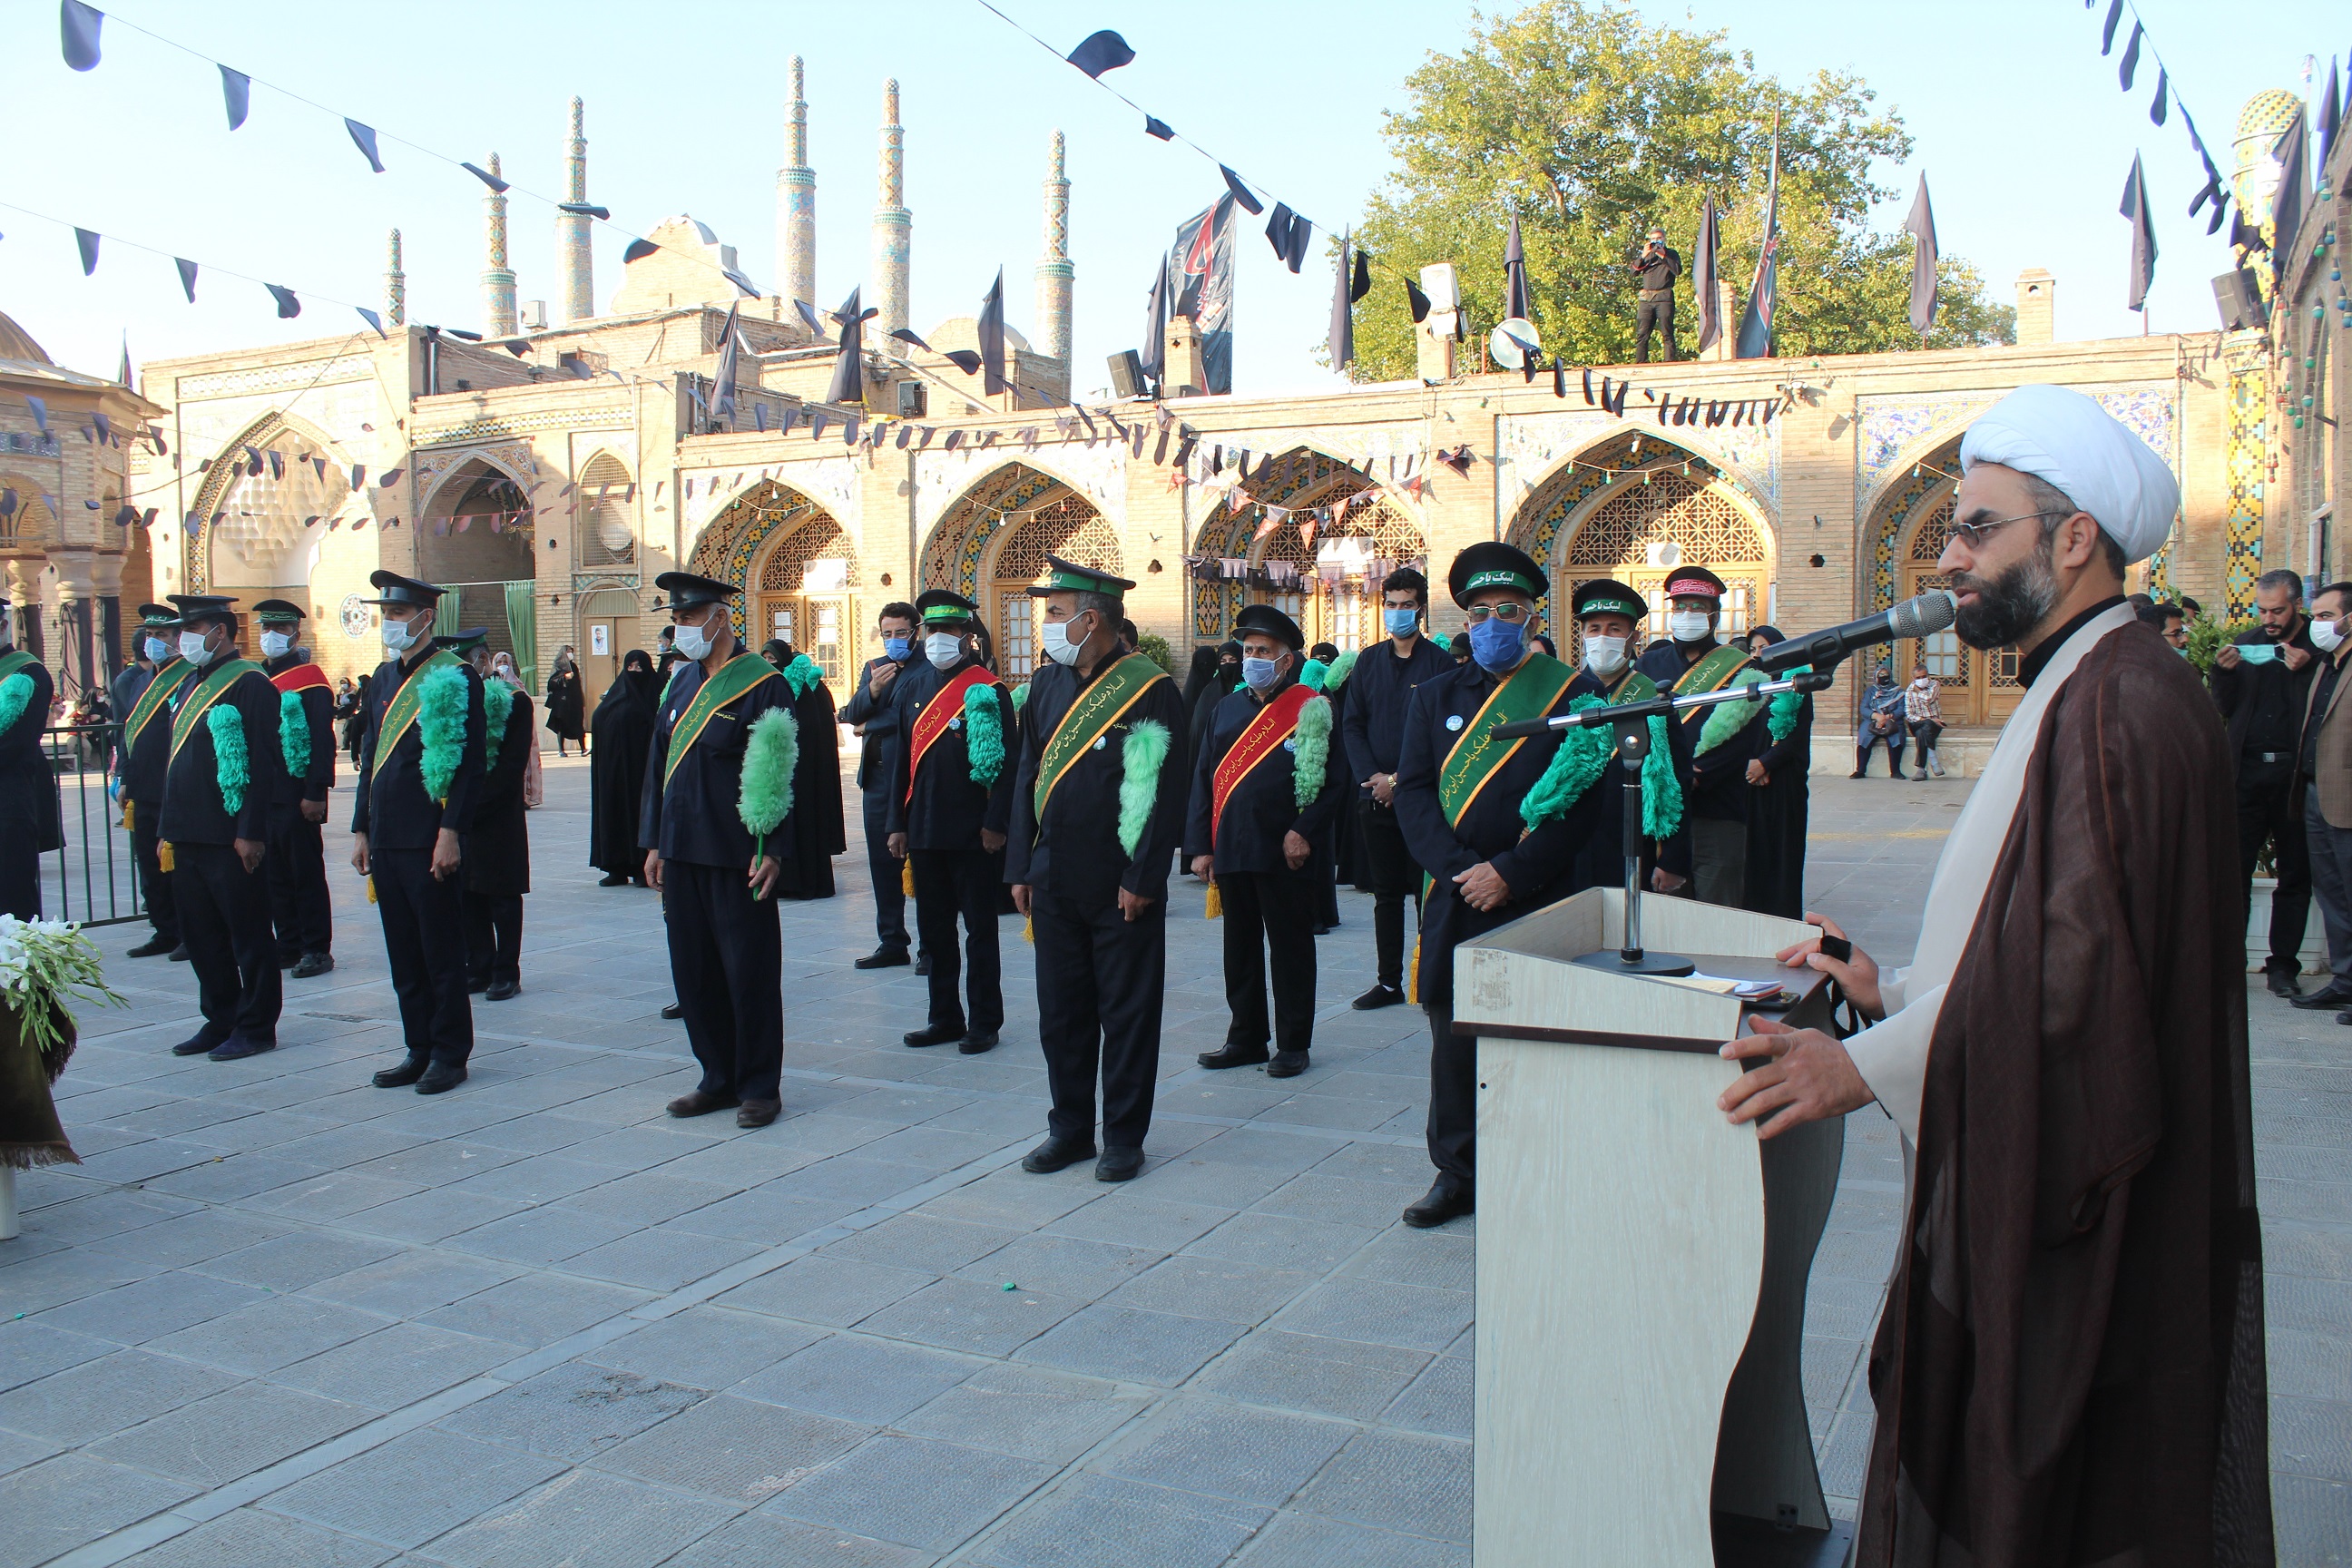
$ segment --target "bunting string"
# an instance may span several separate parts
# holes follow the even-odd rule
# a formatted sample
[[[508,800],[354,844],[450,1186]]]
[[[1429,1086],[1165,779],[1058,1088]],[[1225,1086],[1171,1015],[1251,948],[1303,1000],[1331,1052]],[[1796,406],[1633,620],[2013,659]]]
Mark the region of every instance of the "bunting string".
[[[2118,66],[2118,84],[2122,91],[2133,91],[2143,55],[2157,66],[2157,79],[2147,114],[2152,125],[2166,126],[2171,111],[2177,110],[2194,151],[2201,161],[2204,179],[2186,213],[2193,218],[2210,201],[2213,209],[2208,222],[2208,236],[2218,232],[2233,197],[2200,133],[2132,0],[2109,0],[2101,32],[2101,57],[2112,54],[2122,22],[2127,16],[2132,25]],[[2095,7],[2099,0],[2084,0],[2085,10]]]

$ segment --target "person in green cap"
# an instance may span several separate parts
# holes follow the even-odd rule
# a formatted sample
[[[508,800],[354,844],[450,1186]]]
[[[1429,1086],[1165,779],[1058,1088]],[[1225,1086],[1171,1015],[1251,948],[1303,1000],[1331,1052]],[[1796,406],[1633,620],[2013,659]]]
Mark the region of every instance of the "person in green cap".
[[[290,601],[271,598],[254,605],[265,670],[280,694],[280,745],[267,765],[271,780],[268,874],[278,962],[299,980],[332,971],[331,911],[324,859],[322,829],[334,775],[333,695],[326,676],[299,644],[305,612]]]
[[[117,763],[126,821],[131,832],[142,889],[153,936],[128,951],[131,957],[164,955],[185,960],[172,880],[159,864],[159,829],[174,700],[195,670],[178,653],[179,615],[170,605],[140,605],[139,655],[151,674],[130,707],[117,710],[125,714]]]

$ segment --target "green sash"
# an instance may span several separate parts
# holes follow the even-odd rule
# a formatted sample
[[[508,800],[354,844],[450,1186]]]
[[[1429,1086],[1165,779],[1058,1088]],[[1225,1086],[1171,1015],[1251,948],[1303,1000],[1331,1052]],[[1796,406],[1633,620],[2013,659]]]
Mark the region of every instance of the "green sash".
[[[766,679],[780,678],[780,672],[761,655],[742,651],[704,681],[674,727],[666,759],[663,777],[665,788],[688,749],[718,710],[738,700]]]
[[[1050,794],[1069,768],[1130,709],[1155,682],[1170,679],[1156,662],[1138,652],[1125,656],[1098,677],[1077,699],[1044,744],[1033,801],[1035,818],[1041,825]]]
[[[186,670],[184,660],[175,655],[157,667],[149,684],[136,702],[126,721],[122,744],[127,752],[155,715],[164,708],[184,679]]]
[[[174,715],[169,756],[174,760],[210,707],[222,698],[240,677],[248,672],[262,673],[262,667],[256,662],[235,658],[205,674]]]
[[[1440,768],[1437,785],[1439,801],[1450,826],[1457,824],[1490,778],[1524,743],[1524,740],[1498,741],[1492,732],[1501,724],[1546,717],[1572,680],[1576,671],[1561,662],[1537,652],[1507,677],[1464,729]]]
[[[1654,682],[1643,672],[1629,666],[1627,672],[1614,689],[1607,694],[1606,700],[1609,705],[1621,705],[1656,699],[1659,693]]]
[[[423,685],[426,677],[441,668],[463,667],[465,660],[446,649],[436,649],[404,677],[400,688],[386,709],[373,754],[371,776],[379,773],[408,729],[415,722],[421,710]]]
[[[1685,696],[1714,691],[1722,688],[1750,662],[1750,657],[1742,647],[1724,643],[1717,646],[1699,660],[1688,668],[1674,687],[1675,696]],[[1703,721],[1708,710],[1703,707],[1687,710],[1683,716],[1685,722],[1694,718]]]
[[[5,655],[0,655],[0,680],[33,665],[36,661],[30,654],[23,650],[13,650]]]

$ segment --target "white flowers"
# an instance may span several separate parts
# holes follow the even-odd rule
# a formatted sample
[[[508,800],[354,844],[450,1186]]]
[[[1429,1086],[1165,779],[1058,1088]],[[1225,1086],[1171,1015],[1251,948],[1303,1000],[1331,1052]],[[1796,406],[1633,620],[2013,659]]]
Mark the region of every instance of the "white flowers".
[[[25,921],[0,913],[0,1005],[15,1015],[26,1042],[45,1049],[60,1038],[56,1016],[76,1000],[97,1005],[121,1005],[124,999],[103,983],[101,953],[78,925],[46,920]]]

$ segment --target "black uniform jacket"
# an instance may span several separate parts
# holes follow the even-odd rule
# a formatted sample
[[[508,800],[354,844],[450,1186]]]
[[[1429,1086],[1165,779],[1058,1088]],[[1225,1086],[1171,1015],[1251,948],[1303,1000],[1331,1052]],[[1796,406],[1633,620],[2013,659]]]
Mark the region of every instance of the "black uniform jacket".
[[[530,891],[527,815],[523,793],[526,770],[533,742],[531,699],[515,690],[495,763],[488,763],[475,796],[473,819],[464,839],[462,865],[466,890],[483,897],[508,897]]]
[[[754,839],[740,816],[741,773],[747,742],[753,724],[771,710],[793,708],[793,689],[782,677],[764,680],[712,714],[664,783],[673,732],[708,677],[700,662],[678,662],[658,708],[646,770],[638,833],[640,847],[656,850],[664,860],[749,871],[754,856]],[[790,859],[793,839],[790,813],[766,837],[766,852],[781,861]]]
[[[467,690],[465,738],[459,763],[450,782],[445,805],[426,792],[423,776],[422,714],[395,742],[380,772],[374,767],[385,716],[404,680],[430,654],[420,648],[407,660],[388,660],[377,668],[369,685],[362,746],[359,761],[352,832],[369,836],[371,849],[431,849],[442,827],[462,834],[470,830],[484,765],[485,721],[480,677],[468,666],[459,665]]]
[[[34,689],[20,716],[0,736],[0,835],[27,834],[43,853],[62,845],[60,805],[56,773],[45,755],[43,736],[54,698],[54,682],[48,671],[37,660],[21,671]],[[15,650],[12,645],[0,642],[0,655]],[[154,722],[165,725],[167,718],[160,715]]]
[[[978,784],[971,774],[967,725],[961,704],[947,731],[930,745],[914,776],[911,800],[908,796],[911,742],[918,717],[931,698],[978,661],[968,658],[944,672],[922,659],[906,670],[890,685],[893,765],[887,831],[906,834],[909,850],[946,851],[979,849],[981,830],[1008,834],[1020,750],[1018,716],[1003,686],[989,689],[998,711],[1004,751],[1003,763],[992,785]]]
[[[137,737],[131,739],[126,750],[122,773],[126,796],[134,803],[134,823],[144,819],[149,827],[159,822],[169,754],[170,735],[177,695],[167,697]],[[194,677],[194,668],[175,656],[158,668],[153,679],[170,691]],[[119,717],[128,725],[129,710]]]
[[[1340,716],[1349,774],[1362,797],[1370,798],[1371,791],[1361,783],[1377,773],[1392,774],[1397,771],[1409,705],[1414,689],[1427,679],[1454,670],[1456,662],[1424,637],[1416,637],[1410,658],[1397,658],[1392,640],[1386,639],[1360,652],[1345,684],[1346,700]]]
[[[839,722],[861,728],[861,750],[856,782],[862,790],[879,790],[887,786],[896,767],[895,747],[898,735],[895,694],[918,663],[928,668],[927,661],[910,659],[900,664],[900,674],[877,699],[868,689],[871,677],[877,668],[895,662],[884,658],[868,660],[861,668],[856,688],[839,713]]]
[[[158,827],[160,838],[175,843],[226,845],[239,839],[265,841],[274,774],[284,772],[275,754],[279,750],[278,692],[257,667],[240,674],[205,717],[196,720],[186,740],[168,763]],[[210,711],[231,708],[239,715],[247,755],[248,782],[239,810],[233,816],[226,810],[218,777]],[[173,716],[192,698],[202,679],[199,671],[182,687],[173,701]]]
[[[304,777],[296,780],[286,769],[282,744],[273,750],[271,774],[273,804],[291,807],[305,800],[323,803],[333,783],[337,750],[333,724],[334,695],[330,688],[317,687],[299,692],[299,700],[310,732],[309,765]],[[309,649],[294,649],[279,659],[264,662],[264,668],[271,678],[313,661]]]
[[[1042,823],[1033,806],[1043,750],[1060,720],[1098,674],[1082,679],[1074,667],[1048,665],[1034,675],[1022,715],[1023,724],[1005,873],[1008,883],[1031,886],[1096,910],[1115,902],[1120,889],[1151,900],[1165,900],[1171,860],[1181,837],[1188,781],[1183,763],[1184,710],[1180,689],[1172,679],[1156,680],[1092,748],[1072,763],[1049,798]],[[1148,719],[1168,731],[1169,753],[1158,774],[1154,805],[1130,860],[1118,838],[1124,743],[1135,724]]]
[[[1184,861],[1213,852],[1217,873],[1276,872],[1289,869],[1283,847],[1285,834],[1295,831],[1314,845],[1343,803],[1354,795],[1335,723],[1321,786],[1303,811],[1297,804],[1297,732],[1249,772],[1234,792],[1212,840],[1214,776],[1218,767],[1246,728],[1267,705],[1297,682],[1294,672],[1284,679],[1262,704],[1246,687],[1218,700],[1194,766],[1184,837]]]
[[[1712,708],[1701,707],[1678,712],[1668,725],[1684,795],[1685,816],[1741,822],[1747,820],[1751,786],[1746,783],[1746,767],[1770,744],[1766,721],[1769,699],[1753,704],[1754,716],[1738,735],[1700,757],[1694,752]],[[1714,642],[1690,645],[1695,657],[1685,657],[1683,645],[1664,638],[1644,648],[1635,666],[1654,681],[1663,695],[1674,696],[1673,688],[1693,664],[1714,650]]]

